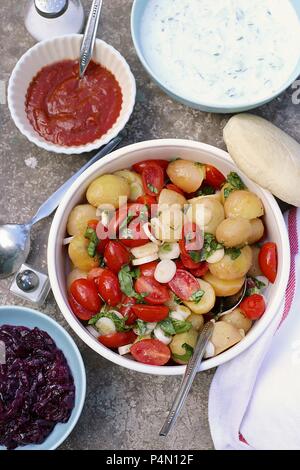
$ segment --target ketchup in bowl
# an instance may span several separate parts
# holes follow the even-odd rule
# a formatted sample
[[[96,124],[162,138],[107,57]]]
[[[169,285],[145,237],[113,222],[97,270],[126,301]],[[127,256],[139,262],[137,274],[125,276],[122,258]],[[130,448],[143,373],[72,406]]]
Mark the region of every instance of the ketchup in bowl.
[[[101,65],[91,61],[84,77],[79,79],[79,65],[77,60],[64,60],[42,68],[31,82],[27,92],[25,107],[28,118],[35,130],[46,140],[62,146],[78,146],[93,142],[105,134],[114,124],[120,114],[123,99],[120,85],[113,74]]]

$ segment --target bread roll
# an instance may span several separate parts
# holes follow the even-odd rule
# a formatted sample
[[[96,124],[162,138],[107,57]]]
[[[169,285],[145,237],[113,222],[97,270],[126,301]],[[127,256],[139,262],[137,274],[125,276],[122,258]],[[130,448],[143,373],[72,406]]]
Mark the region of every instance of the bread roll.
[[[224,140],[227,146],[228,151],[239,168],[251,179],[264,188],[267,189],[280,199],[290,204],[300,207],[300,192],[299,188],[300,176],[300,144],[283,131],[268,121],[262,118],[251,114],[244,113],[233,116],[228,122],[223,131]]]

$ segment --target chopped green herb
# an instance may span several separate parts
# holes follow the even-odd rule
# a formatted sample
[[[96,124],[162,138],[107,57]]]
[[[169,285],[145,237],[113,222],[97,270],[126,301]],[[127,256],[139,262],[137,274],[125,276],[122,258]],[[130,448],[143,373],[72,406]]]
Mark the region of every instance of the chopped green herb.
[[[165,253],[171,252],[172,248],[172,245],[169,243],[165,243],[158,249],[161,251]]]
[[[178,334],[183,333],[188,331],[192,328],[192,324],[190,322],[182,320],[178,320],[172,319],[173,326],[175,330],[176,334]]]
[[[177,295],[173,293],[173,301],[178,304],[182,304],[183,303],[182,299],[180,299]]]
[[[101,318],[105,317],[111,319],[115,325],[117,331],[119,332],[123,332],[128,330],[132,328],[128,326],[125,323],[125,318],[121,318],[113,311],[108,311],[110,310],[106,311],[102,311],[96,315],[91,318],[88,323],[90,325],[96,325],[97,321]]]
[[[159,325],[164,332],[166,334],[169,336],[175,335],[176,333],[173,323],[171,318],[167,318],[158,323],[160,324]]]
[[[200,261],[204,261],[217,250],[223,248],[223,245],[217,242],[217,241],[213,235],[209,233],[205,233],[204,238],[204,243],[203,247],[201,251],[201,256]]]
[[[204,291],[200,289],[199,290],[192,294],[192,295],[189,300],[197,304],[200,302],[204,294]]]
[[[245,189],[246,187],[245,185],[239,176],[236,172],[230,172],[227,177],[227,182],[228,184],[224,190],[224,198],[226,199],[232,191]]]
[[[144,297],[146,297],[147,293],[138,294],[134,289],[133,286],[133,279],[137,279],[137,278],[140,274],[140,273],[139,269],[135,269],[131,271],[129,266],[127,265],[123,266],[121,270],[119,271],[118,276],[121,291],[127,296],[130,297],[135,298],[141,303],[145,302],[144,301]]]
[[[137,319],[136,324],[136,328],[138,332],[138,336],[142,336],[146,334],[147,328],[147,323],[140,319]]]
[[[230,256],[232,260],[234,260],[238,258],[241,254],[241,249],[233,247],[231,248],[226,248],[225,250],[225,254]]]
[[[254,277],[251,277],[247,279],[248,283],[247,281],[248,286],[246,292],[246,296],[249,296],[255,294],[261,294],[262,291],[266,288],[266,284],[264,282],[260,281]]]
[[[193,261],[196,263],[200,262],[201,260],[201,253],[200,249],[199,251],[190,250],[192,251],[188,251],[188,254],[192,260]]]
[[[88,254],[90,257],[94,257],[96,253],[96,249],[99,242],[99,240],[98,238],[95,230],[89,227],[88,227],[86,231],[84,236],[89,240],[89,243],[87,249]]]
[[[149,188],[152,193],[157,194],[158,194],[158,189],[150,183],[148,183],[147,186]]]
[[[202,196],[211,195],[215,194],[215,188],[209,185],[203,185],[203,186],[196,194],[197,197]]]
[[[186,352],[186,353],[182,355],[174,354],[173,352],[172,357],[175,359],[182,361],[183,363],[187,363],[189,361],[193,354],[194,350],[189,344],[185,343],[182,346],[182,348],[184,348]]]

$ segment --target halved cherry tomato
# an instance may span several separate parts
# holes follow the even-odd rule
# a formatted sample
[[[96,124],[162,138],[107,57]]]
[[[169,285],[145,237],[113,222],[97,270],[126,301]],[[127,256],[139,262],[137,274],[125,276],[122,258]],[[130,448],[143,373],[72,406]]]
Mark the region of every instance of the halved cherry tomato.
[[[77,301],[71,293],[68,298],[70,306],[73,312],[79,319],[83,321],[87,321],[91,319],[95,314],[95,312],[93,312],[85,308],[78,302]]]
[[[142,178],[143,186],[146,193],[151,196],[158,196],[163,188],[164,184],[164,174],[163,170],[160,166],[155,163],[150,163],[144,168],[141,174]]]
[[[93,219],[88,222],[87,226],[95,231],[97,236],[99,240],[99,242],[96,249],[99,254],[103,255],[105,247],[108,241],[108,230],[100,221],[96,219]]]
[[[104,255],[104,261],[110,270],[111,269],[113,272],[118,273],[123,266],[129,263],[131,258],[130,254],[126,248],[119,242],[114,240],[110,240],[107,244],[105,248]]]
[[[180,258],[184,267],[185,268],[189,270],[195,270],[201,267],[201,262],[194,262],[190,256],[190,255],[182,253],[180,254]],[[179,244],[181,249],[182,249],[181,242],[183,241],[180,241]]]
[[[144,339],[137,342],[131,347],[130,351],[133,357],[139,362],[152,365],[161,366],[165,365],[169,361],[171,357],[171,353],[169,348],[164,344],[160,341],[156,339]]]
[[[199,269],[201,266],[200,255],[200,251],[203,246],[203,237],[200,229],[196,223],[189,222],[185,224],[184,223],[182,239],[179,241],[179,245],[181,253],[180,258],[185,268],[190,270],[195,269]]]
[[[153,278],[151,277],[140,276],[135,283],[135,290],[140,294],[147,294],[144,299],[146,303],[158,305],[167,302],[170,298],[169,292],[166,286],[161,284]]]
[[[146,244],[149,240],[142,227],[150,213],[148,207],[144,204],[133,203],[123,206],[118,210],[117,210],[108,227],[108,234],[110,239],[115,239],[119,237],[123,244],[131,248]],[[141,213],[143,213],[143,216],[141,220]]]
[[[190,272],[197,278],[204,276],[208,271],[209,270],[209,266],[207,262],[205,261],[201,262],[199,267],[195,269],[191,269]]]
[[[134,324],[137,318],[135,314],[132,309],[132,306],[136,304],[136,299],[127,296],[122,300],[122,304],[119,310],[119,311],[123,316],[127,318],[126,323],[127,325],[131,325]]]
[[[132,167],[134,171],[141,174],[144,168],[150,164],[154,164],[159,165],[165,171],[169,164],[169,161],[163,160],[144,160],[146,161],[139,162],[133,165]]]
[[[122,293],[120,289],[117,275],[109,269],[105,268],[99,278],[97,278],[97,283],[98,291],[101,297],[107,304],[111,306],[115,306],[121,302],[122,297]]]
[[[93,281],[88,279],[78,279],[73,281],[70,287],[70,292],[77,302],[81,305],[86,309],[92,312],[96,313],[100,310],[102,303],[97,291],[97,289]]]
[[[258,258],[260,268],[262,272],[268,279],[272,283],[274,283],[276,278],[277,272],[277,248],[275,243],[271,242],[267,242],[261,247]]]
[[[196,278],[192,274],[185,270],[181,269],[177,269],[176,273],[172,280],[168,284],[170,288],[180,299],[185,300],[189,300],[195,292],[197,292],[200,288],[199,284]]]
[[[146,205],[149,207],[151,207],[153,205],[157,204],[157,201],[155,197],[147,194],[144,195],[140,196],[139,196],[136,201],[137,203],[141,204]]]
[[[132,309],[136,316],[140,319],[146,322],[158,322],[164,319],[168,316],[169,312],[169,308],[166,306],[161,305],[159,306],[153,305],[137,304],[132,306]]]
[[[103,335],[99,336],[98,341],[107,347],[113,349],[133,343],[137,337],[131,329],[130,331],[126,332],[117,332],[106,335]]]
[[[175,185],[171,183],[170,183],[165,186],[167,190],[168,189],[174,191],[182,195],[184,195],[184,193],[180,188]]]
[[[151,261],[153,262],[146,263],[140,266],[140,272],[142,276],[149,277],[154,277],[154,274],[158,261]]]
[[[226,179],[225,177],[218,169],[211,165],[205,164],[206,170],[206,176],[204,182],[216,189],[220,189],[223,184],[225,183]]]
[[[242,311],[246,317],[252,320],[256,320],[260,318],[264,313],[266,308],[265,301],[263,296],[258,294],[254,294],[247,297],[240,303],[239,307]]]

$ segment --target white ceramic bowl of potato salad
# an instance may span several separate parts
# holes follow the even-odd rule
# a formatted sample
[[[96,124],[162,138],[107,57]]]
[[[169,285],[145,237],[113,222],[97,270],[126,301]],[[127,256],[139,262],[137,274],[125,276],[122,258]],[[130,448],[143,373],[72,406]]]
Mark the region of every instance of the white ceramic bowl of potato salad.
[[[55,215],[49,236],[48,253],[49,274],[54,296],[63,315],[71,327],[82,340],[100,355],[121,366],[141,372],[159,375],[178,375],[183,373],[203,324],[210,319],[215,320],[214,332],[199,370],[210,369],[231,360],[253,344],[270,323],[283,298],[288,279],[290,262],[288,237],[282,214],[273,196],[250,180],[236,168],[227,152],[206,144],[187,140],[166,139],[137,143],[115,151],[95,164],[79,177],[66,194]],[[218,297],[236,295],[247,280],[247,296],[234,312],[216,317],[212,312]]]

